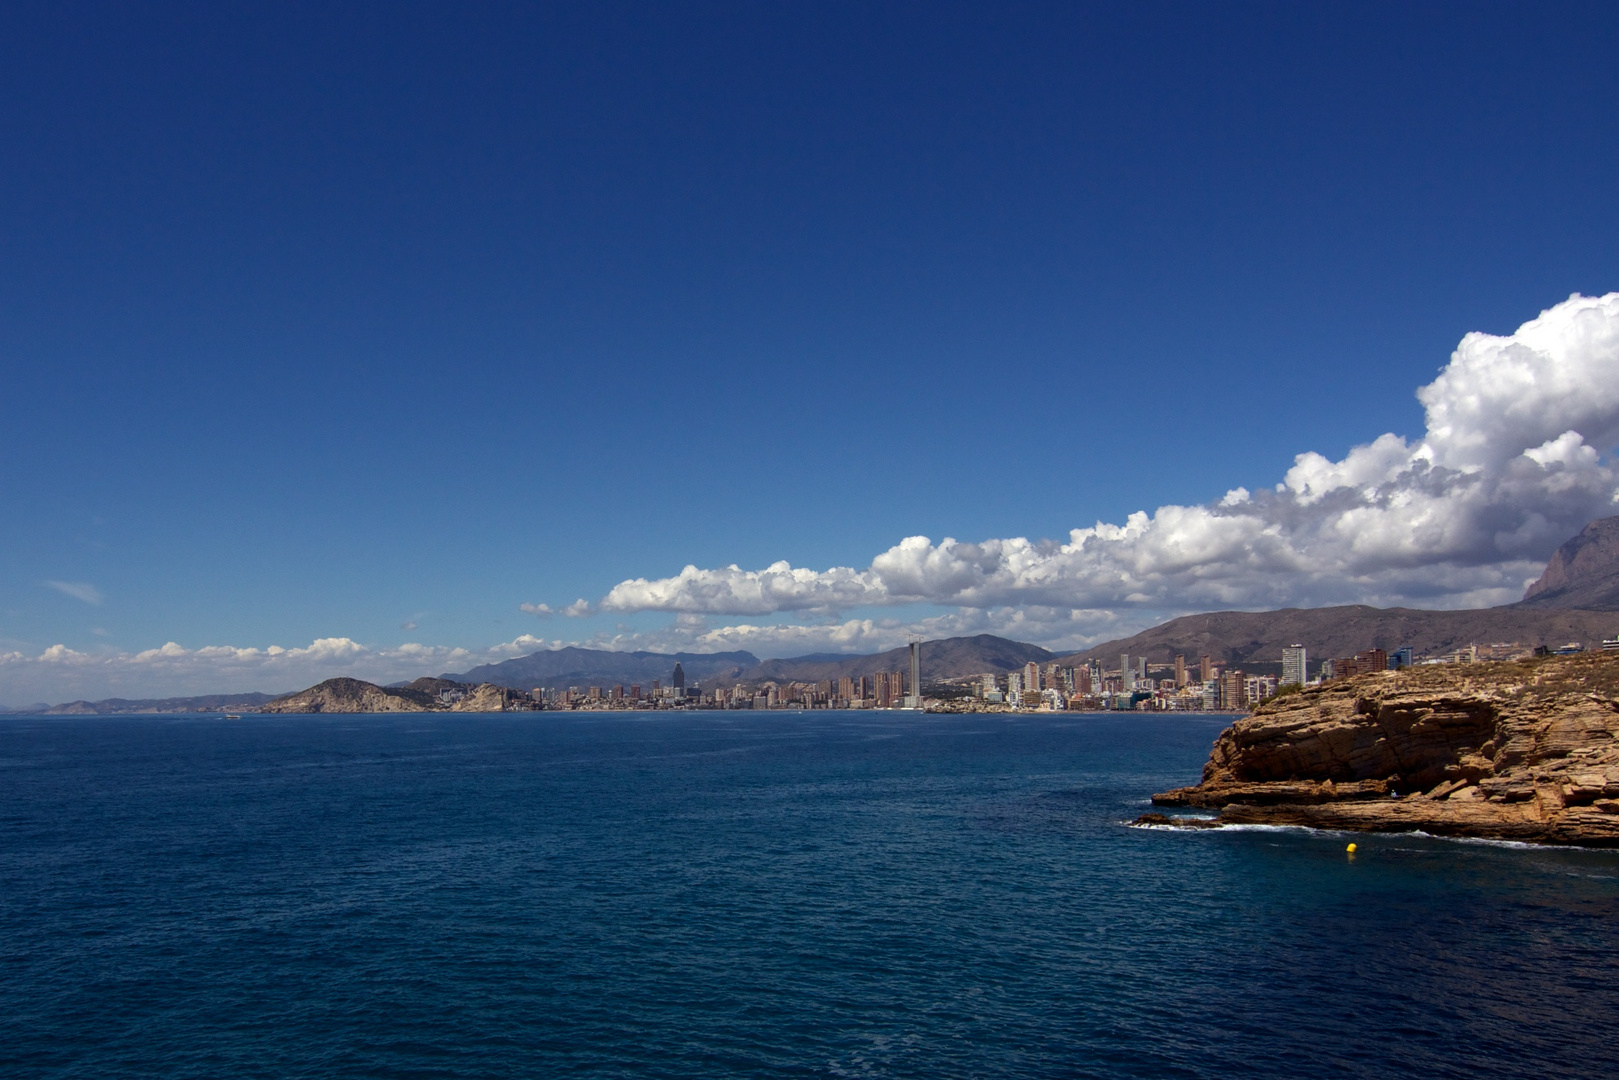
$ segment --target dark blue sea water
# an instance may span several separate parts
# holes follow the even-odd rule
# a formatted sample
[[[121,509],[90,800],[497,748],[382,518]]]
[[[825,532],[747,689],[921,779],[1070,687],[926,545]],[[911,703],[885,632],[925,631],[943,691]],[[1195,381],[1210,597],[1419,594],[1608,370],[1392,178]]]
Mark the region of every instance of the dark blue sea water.
[[[1183,833],[1125,828],[1151,791],[1194,780],[1222,721],[1203,717],[919,717],[903,713],[705,714],[36,719],[0,719],[0,1072],[7,1077],[1500,1077],[1599,1077],[1619,1067],[1619,854],[1364,836],[1352,861],[1342,836],[1271,830]]]

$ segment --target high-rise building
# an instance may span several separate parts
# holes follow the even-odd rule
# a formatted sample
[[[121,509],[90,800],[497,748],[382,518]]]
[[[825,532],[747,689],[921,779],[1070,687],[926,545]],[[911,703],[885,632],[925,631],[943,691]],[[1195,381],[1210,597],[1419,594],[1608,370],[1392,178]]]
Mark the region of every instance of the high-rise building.
[[[1203,655],[1200,659],[1200,678],[1202,682],[1206,683],[1213,680],[1213,667],[1211,655]]]
[[[1186,671],[1185,656],[1182,654],[1177,654],[1174,659],[1174,665],[1176,688],[1184,687],[1186,682]]]
[[[1134,670],[1129,653],[1123,653],[1120,659],[1120,675],[1122,688],[1127,691],[1134,688]]]
[[[1283,648],[1281,683],[1286,684],[1292,683],[1302,685],[1307,681],[1307,650],[1301,643]]]
[[[1042,688],[1040,668],[1038,662],[1030,661],[1024,666],[1024,685],[1026,690],[1038,692]]]
[[[1246,704],[1246,690],[1244,673],[1238,669],[1231,669],[1221,677],[1219,691],[1220,707],[1229,709],[1240,708]]]
[[[910,696],[908,702],[909,707],[915,709],[921,709],[923,702],[920,681],[920,641],[911,641],[910,646]]]
[[[677,661],[673,671],[671,683],[675,691],[674,696],[679,697],[683,697],[685,688],[685,675],[681,664]]]

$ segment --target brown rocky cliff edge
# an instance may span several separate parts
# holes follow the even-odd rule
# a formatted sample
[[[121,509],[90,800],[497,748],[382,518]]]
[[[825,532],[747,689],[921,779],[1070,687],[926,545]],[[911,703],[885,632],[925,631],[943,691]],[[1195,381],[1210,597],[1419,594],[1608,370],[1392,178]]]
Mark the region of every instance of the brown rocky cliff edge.
[[[1619,846],[1619,655],[1590,654],[1507,663],[1437,665],[1335,681],[1268,701],[1218,736],[1199,784],[1153,796],[1154,805],[1218,809],[1220,823],[1303,825],[1330,829],[1389,830],[1555,843]]]

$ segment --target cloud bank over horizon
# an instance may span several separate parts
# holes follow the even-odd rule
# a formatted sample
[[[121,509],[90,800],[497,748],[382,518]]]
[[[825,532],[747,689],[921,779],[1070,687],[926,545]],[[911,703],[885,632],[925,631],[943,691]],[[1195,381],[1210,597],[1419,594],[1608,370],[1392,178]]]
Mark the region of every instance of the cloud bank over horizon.
[[[190,649],[174,642],[138,652],[116,650],[78,651],[57,643],[37,654],[18,651],[0,652],[0,684],[6,692],[0,704],[12,708],[43,701],[55,704],[70,700],[121,697],[141,699],[218,693],[291,692],[340,675],[386,683],[491,663],[543,649],[563,647],[564,642],[523,635],[511,641],[480,650],[409,643],[388,647],[367,646],[344,636],[318,639],[305,648],[208,646]]]
[[[1205,506],[1167,505],[1131,514],[1124,523],[1074,528],[1065,540],[991,539],[975,542],[908,536],[861,568],[807,569],[779,561],[761,570],[687,567],[671,578],[622,580],[598,605],[604,613],[667,612],[700,616],[760,616],[790,612],[834,620],[848,609],[924,604],[956,608],[968,622],[996,623],[1006,612],[1038,610],[1048,632],[1065,623],[1070,637],[1134,611],[1138,618],[1195,610],[1365,603],[1443,608],[1486,606],[1516,601],[1554,548],[1592,520],[1619,510],[1619,476],[1611,454],[1619,438],[1619,292],[1596,298],[1574,295],[1505,336],[1469,332],[1435,380],[1416,391],[1426,413],[1426,431],[1415,443],[1391,432],[1354,448],[1340,461],[1304,451],[1272,490],[1233,489]]]

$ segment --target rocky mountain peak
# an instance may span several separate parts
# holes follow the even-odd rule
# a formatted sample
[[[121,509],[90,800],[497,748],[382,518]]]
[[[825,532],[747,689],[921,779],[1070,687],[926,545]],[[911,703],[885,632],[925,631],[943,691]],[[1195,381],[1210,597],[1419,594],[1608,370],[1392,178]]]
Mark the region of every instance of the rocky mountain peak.
[[[1619,516],[1594,520],[1554,553],[1541,577],[1526,590],[1522,603],[1542,607],[1593,610],[1619,610]]]

